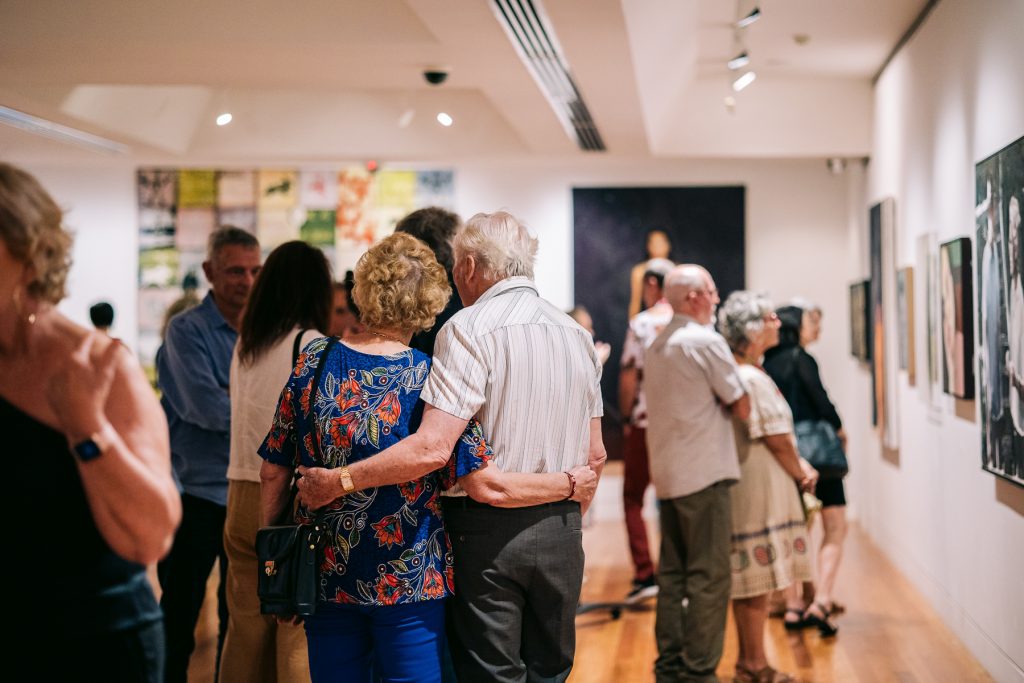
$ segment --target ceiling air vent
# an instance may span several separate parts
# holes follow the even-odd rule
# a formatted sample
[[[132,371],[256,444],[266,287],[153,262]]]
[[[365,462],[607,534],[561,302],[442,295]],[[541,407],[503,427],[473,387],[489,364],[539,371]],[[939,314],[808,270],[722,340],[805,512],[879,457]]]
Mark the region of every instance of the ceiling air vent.
[[[522,60],[540,87],[569,136],[575,139],[580,148],[587,151],[605,151],[606,147],[570,72],[567,61],[539,0],[492,0],[492,7],[496,16]]]

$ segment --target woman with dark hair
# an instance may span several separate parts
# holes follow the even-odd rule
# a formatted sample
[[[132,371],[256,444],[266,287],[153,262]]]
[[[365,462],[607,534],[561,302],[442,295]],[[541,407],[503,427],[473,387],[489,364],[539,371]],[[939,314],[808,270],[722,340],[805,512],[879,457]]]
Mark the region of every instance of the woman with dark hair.
[[[804,347],[817,340],[820,333],[821,311],[816,306],[806,304],[802,307],[792,305],[779,308],[776,312],[781,323],[778,345],[765,353],[764,369],[776,384],[790,406],[798,436],[801,432],[801,423],[824,421],[834,430],[844,451],[846,447],[846,437],[841,420],[822,383],[817,363]],[[788,594],[785,619],[787,628],[798,628],[802,626],[817,626],[823,635],[835,635],[837,628],[828,617],[838,609],[832,595],[846,533],[845,494],[841,474],[824,471],[816,484],[814,495],[821,500],[824,535],[818,561],[818,579],[815,591],[804,587],[804,598],[811,603],[804,605],[794,587]]]
[[[221,660],[220,681],[309,681],[305,636],[300,625],[275,623],[274,618],[260,614],[256,588],[259,569],[254,547],[256,533],[260,525],[260,470],[262,462],[257,451],[274,416],[281,390],[291,372],[299,350],[315,338],[323,337],[331,318],[332,280],[328,262],[321,251],[297,240],[279,246],[270,254],[257,278],[241,320],[238,343],[232,361],[230,373],[231,401],[231,434],[228,495],[224,542],[228,557],[227,594],[230,618]]]

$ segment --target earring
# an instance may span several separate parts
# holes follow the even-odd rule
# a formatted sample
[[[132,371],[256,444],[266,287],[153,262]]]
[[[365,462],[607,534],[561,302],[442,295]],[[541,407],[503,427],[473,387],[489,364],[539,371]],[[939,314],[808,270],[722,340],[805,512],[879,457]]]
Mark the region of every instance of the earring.
[[[16,316],[20,318],[24,315],[21,299],[21,292],[20,288],[14,288],[12,295],[12,300],[15,310]],[[26,319],[29,325],[34,325],[36,321],[36,313],[34,312],[28,315]]]

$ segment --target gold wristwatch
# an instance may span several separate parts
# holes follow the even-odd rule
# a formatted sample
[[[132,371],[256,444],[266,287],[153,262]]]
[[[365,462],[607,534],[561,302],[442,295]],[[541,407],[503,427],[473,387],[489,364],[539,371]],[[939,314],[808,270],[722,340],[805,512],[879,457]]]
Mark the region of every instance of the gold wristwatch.
[[[339,476],[344,492],[346,495],[355,490],[355,488],[347,466],[340,468]]]

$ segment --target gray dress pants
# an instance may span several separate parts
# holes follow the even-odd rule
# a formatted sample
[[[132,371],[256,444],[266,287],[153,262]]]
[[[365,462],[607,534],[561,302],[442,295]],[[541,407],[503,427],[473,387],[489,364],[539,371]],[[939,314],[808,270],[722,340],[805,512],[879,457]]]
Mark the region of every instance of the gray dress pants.
[[[658,652],[655,669],[657,683],[702,682],[718,681],[715,672],[722,655],[731,583],[730,559],[731,543],[731,509],[729,488],[733,481],[720,481],[700,491],[677,498],[660,500],[659,512],[662,538],[657,581],[659,587],[655,630]]]
[[[584,564],[580,508],[576,502],[562,502],[525,508],[501,509],[458,498],[442,498],[445,523],[453,548],[455,595],[449,602],[448,636],[459,683],[540,683],[566,681],[572,667],[575,648],[575,613],[579,598]]]

